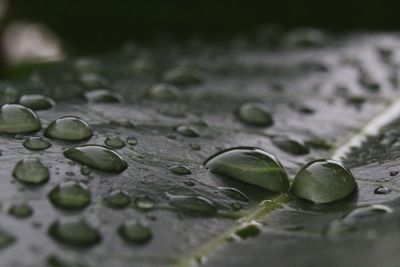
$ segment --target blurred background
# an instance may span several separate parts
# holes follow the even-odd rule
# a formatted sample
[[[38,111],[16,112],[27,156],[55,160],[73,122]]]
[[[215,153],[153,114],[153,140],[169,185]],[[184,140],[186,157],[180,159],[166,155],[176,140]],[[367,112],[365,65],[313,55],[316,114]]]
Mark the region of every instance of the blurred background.
[[[117,48],[129,41],[146,44],[166,39],[176,42],[184,42],[195,35],[205,39],[222,40],[256,31],[264,25],[273,25],[285,29],[304,27],[320,28],[333,32],[356,31],[395,31],[400,29],[400,20],[397,7],[400,5],[393,1],[297,1],[204,0],[199,1],[157,0],[126,0],[104,1],[85,0],[81,1],[67,0],[0,0],[0,78],[7,78],[34,64],[55,61],[70,57],[95,54]]]

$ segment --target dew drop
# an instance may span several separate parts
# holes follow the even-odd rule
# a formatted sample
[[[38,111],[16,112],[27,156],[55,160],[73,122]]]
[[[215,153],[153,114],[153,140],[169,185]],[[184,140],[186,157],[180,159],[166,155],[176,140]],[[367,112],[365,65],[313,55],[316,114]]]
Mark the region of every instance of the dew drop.
[[[96,90],[90,91],[86,93],[85,92],[85,97],[88,103],[115,103],[122,102],[122,96],[119,94],[115,92],[109,90],[103,89],[98,89]]]
[[[135,219],[130,219],[126,221],[119,227],[118,231],[121,237],[127,241],[130,242],[140,244],[148,242],[152,237],[152,233],[149,227],[145,224]]]
[[[169,167],[168,170],[173,173],[179,175],[190,175],[192,173],[190,169],[187,166],[183,165],[176,165]]]
[[[277,136],[272,138],[272,141],[274,145],[275,145],[282,150],[293,155],[305,155],[309,153],[309,149],[303,144],[295,140],[290,139],[284,136]]]
[[[261,231],[259,227],[259,223],[253,222],[254,223],[249,223],[245,224],[235,231],[235,235],[241,238],[242,239],[246,239],[252,237],[254,237],[261,233]]]
[[[223,194],[236,200],[244,201],[248,201],[249,200],[247,196],[244,193],[237,189],[229,187],[218,187],[219,192],[220,192]]]
[[[126,140],[127,144],[131,145],[135,145],[139,142],[138,141],[135,137],[131,136],[132,137],[128,137]]]
[[[135,206],[139,209],[141,210],[146,211],[152,210],[155,206],[155,201],[150,197],[146,195],[142,196],[139,196],[139,197],[135,199]]]
[[[33,110],[44,110],[49,109],[55,106],[55,104],[54,100],[48,97],[41,95],[36,94],[34,95],[24,95],[19,99],[19,103],[24,106]]]
[[[83,246],[85,247],[94,245],[100,242],[101,238],[99,233],[96,228],[81,219],[68,219],[70,220],[63,219],[55,222],[51,225],[49,229],[49,233],[53,238],[62,243],[75,246]]]
[[[43,165],[43,164],[39,159],[35,158],[28,158],[18,162],[14,168],[13,172],[13,176],[19,181],[23,183],[35,185],[44,183],[49,180],[49,172],[47,167]]]
[[[105,199],[106,204],[111,207],[118,208],[123,208],[127,206],[131,203],[131,198],[127,192],[126,191],[117,189],[118,190],[115,190],[111,191]]]
[[[399,174],[399,171],[393,170],[395,171],[391,171],[390,174],[390,176],[395,176]]]
[[[91,170],[90,167],[89,167],[85,165],[83,165],[80,170],[81,174],[87,176],[91,174]]]
[[[77,117],[67,116],[66,117],[62,117],[50,123],[46,129],[44,133],[46,137],[55,139],[71,141],[79,141],[87,139],[91,137],[93,133],[91,128],[87,122]]]
[[[174,195],[169,193],[165,193],[169,200],[169,204],[174,207],[183,212],[194,214],[205,215],[212,215],[216,213],[217,209],[213,203],[208,199],[204,197],[200,196],[180,195]]]
[[[15,242],[15,238],[10,234],[4,230],[2,229],[0,229],[0,249],[2,249],[10,245]]]
[[[86,185],[82,183],[74,181],[66,181],[59,184],[50,191],[48,197],[52,204],[60,208],[65,209],[81,209],[85,207],[90,204],[91,200],[91,195],[89,190]]]
[[[89,267],[89,265],[83,261],[79,260],[73,260],[61,258],[60,257],[55,255],[51,255],[47,260],[49,267]]]
[[[72,148],[64,151],[64,156],[72,160],[95,169],[106,172],[116,173],[120,173],[125,170],[128,166],[121,156],[116,152],[112,150],[102,146],[96,145],[85,145]]]
[[[187,137],[199,137],[200,135],[196,129],[190,126],[182,125],[175,127],[175,131],[181,135]]]
[[[41,124],[39,118],[35,112],[30,109],[25,107],[21,105],[13,104],[6,104],[1,107],[0,112],[0,133],[5,133],[14,134],[34,132],[39,131],[41,127]]]
[[[8,213],[17,218],[21,218],[21,219],[30,217],[33,213],[33,209],[32,208],[29,204],[25,202],[20,202],[22,203],[18,203],[14,204],[9,208]]]
[[[328,203],[336,201],[346,197],[355,191],[357,187],[356,181],[348,168],[341,163],[333,160],[317,160],[308,163],[300,169],[293,182],[291,192],[296,196],[320,204]]]
[[[36,151],[48,149],[50,146],[51,148],[51,143],[46,140],[45,138],[39,137],[29,137],[24,141],[23,146],[27,149]]]
[[[389,194],[392,190],[389,188],[385,186],[381,186],[377,187],[374,191],[374,194]]]
[[[248,102],[239,106],[238,110],[237,110],[236,114],[241,121],[245,124],[253,126],[263,127],[267,127],[273,125],[273,121],[272,117],[269,112],[265,107],[265,106],[260,103],[252,102]]]
[[[205,76],[204,73],[199,70],[194,68],[181,66],[170,70],[165,73],[164,76],[164,81],[171,84],[179,86],[187,86],[200,84],[205,80]]]
[[[356,208],[345,216],[343,220],[347,222],[352,222],[360,220],[367,218],[374,217],[381,215],[388,214],[393,212],[393,209],[385,205],[379,204],[373,204],[375,205],[370,205]]]
[[[118,149],[122,148],[126,145],[124,141],[118,137],[107,137],[104,142],[106,146],[116,149]]]
[[[238,147],[222,151],[212,156],[205,162],[205,166],[212,172],[223,176],[236,179],[258,186],[262,187],[275,192],[286,192],[289,188],[289,182],[288,177],[282,165],[274,156],[263,150],[257,148],[245,147]]]
[[[156,84],[151,87],[148,92],[148,95],[150,98],[162,100],[174,100],[178,98],[179,92],[179,91],[175,86],[167,84]]]

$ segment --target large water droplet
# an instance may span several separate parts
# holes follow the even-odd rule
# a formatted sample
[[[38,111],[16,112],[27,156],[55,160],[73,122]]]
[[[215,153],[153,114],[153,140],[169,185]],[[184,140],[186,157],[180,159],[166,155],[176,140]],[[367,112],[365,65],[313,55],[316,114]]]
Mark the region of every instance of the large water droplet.
[[[252,102],[248,102],[239,106],[239,107],[236,113],[239,119],[244,123],[252,126],[267,127],[272,125],[273,121],[272,117],[269,112],[265,107],[265,106],[260,103]]]
[[[199,84],[203,82],[205,78],[205,75],[199,70],[194,68],[181,66],[176,68],[172,69],[165,73],[164,77],[164,81],[178,86],[186,86]]]
[[[200,196],[180,195],[174,195],[167,193],[166,194],[169,200],[169,204],[174,207],[180,210],[181,211],[194,214],[207,215],[212,215],[216,213],[217,209],[213,203],[208,199],[204,197]]]
[[[13,172],[13,176],[19,181],[24,183],[36,185],[37,184],[41,184],[47,182],[49,178],[49,172],[47,167],[43,165],[39,159],[35,158],[28,158],[18,162],[14,168]]]
[[[19,103],[24,106],[33,110],[44,110],[52,108],[55,104],[54,100],[48,97],[41,95],[36,94],[34,95],[24,95],[19,99]]]
[[[107,146],[115,149],[119,149],[124,147],[126,145],[124,141],[118,137],[107,137],[104,142]]]
[[[64,152],[64,155],[68,158],[72,160],[88,166],[94,169],[106,172],[119,173],[125,170],[128,165],[118,153],[112,150],[102,146],[94,145],[86,145],[84,146],[80,146],[69,149]]]
[[[51,145],[45,138],[39,137],[30,137],[24,141],[23,146],[27,149],[36,151],[37,150],[44,150],[50,147]]]
[[[282,165],[274,156],[263,150],[257,148],[239,147],[226,150],[218,153],[212,156],[205,162],[205,166],[212,172],[223,176],[233,178],[255,185],[262,187],[275,192],[286,192],[289,188],[289,182],[288,177]]]
[[[51,190],[48,196],[52,204],[60,208],[67,209],[80,209],[85,207],[90,204],[91,200],[91,196],[90,192],[87,187],[87,186],[82,183],[74,181],[66,181],[61,183]]]
[[[179,91],[175,86],[167,84],[161,84],[163,83],[154,85],[149,89],[148,94],[149,97],[154,99],[165,100],[174,100],[178,98],[179,92]]]
[[[100,242],[101,238],[99,233],[96,228],[95,228],[83,220],[71,219],[67,220],[61,220],[55,222],[50,226],[49,231],[50,235],[59,242],[71,245],[78,246],[90,246],[94,245],[99,242]]]
[[[127,192],[126,191],[117,189],[118,190],[115,190],[111,191],[105,199],[106,204],[111,207],[118,208],[122,208],[128,206],[131,202],[131,198]]]
[[[190,126],[184,125],[179,125],[181,126],[177,126],[175,129],[176,132],[183,136],[190,137],[196,137],[200,136],[200,135],[196,129]]]
[[[85,97],[88,103],[115,103],[122,102],[122,96],[118,93],[103,89],[99,89],[97,90],[90,91],[86,93],[85,92]]]
[[[134,219],[131,219],[126,221],[120,226],[118,231],[121,236],[126,240],[133,243],[143,243],[147,242],[152,238],[152,234],[150,228],[146,225]]]
[[[192,173],[190,169],[187,166],[183,165],[175,165],[170,167],[169,166],[168,170],[173,173],[175,174],[182,175],[190,175]]]
[[[50,123],[45,132],[45,136],[51,138],[70,141],[78,141],[87,139],[91,137],[93,133],[91,128],[87,122],[77,117],[68,116],[62,117]]]
[[[1,107],[0,114],[0,133],[8,133],[13,134],[33,132],[39,131],[41,127],[41,124],[38,116],[32,110],[21,105],[13,104],[6,104]]]
[[[9,209],[8,212],[15,217],[20,218],[26,218],[30,217],[33,213],[33,210],[29,204],[25,202],[20,202],[22,203],[17,203],[12,205]]]
[[[317,160],[308,163],[298,172],[293,182],[291,192],[298,197],[312,201],[312,202],[320,204],[332,202],[343,198],[349,195],[355,191],[357,187],[355,180],[349,169],[339,162],[331,160]]]
[[[288,137],[282,136],[277,136],[273,138],[272,137],[272,142],[279,148],[284,151],[294,155],[304,155],[309,153],[309,149],[303,144],[295,140],[287,138]]]

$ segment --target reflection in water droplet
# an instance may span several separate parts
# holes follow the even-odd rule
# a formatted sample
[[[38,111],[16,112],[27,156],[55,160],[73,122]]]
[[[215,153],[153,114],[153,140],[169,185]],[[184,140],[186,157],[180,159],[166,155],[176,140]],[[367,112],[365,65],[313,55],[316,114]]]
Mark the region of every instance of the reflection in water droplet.
[[[113,92],[109,90],[102,89],[99,89],[91,91],[85,93],[85,97],[88,103],[115,103],[122,102],[122,98],[123,99],[121,95],[115,92]]]
[[[41,124],[38,116],[30,109],[20,105],[14,104],[6,104],[1,107],[0,114],[0,133],[6,133],[13,134],[34,132],[39,131],[41,127]]]
[[[272,125],[273,121],[272,117],[267,109],[260,103],[252,102],[248,102],[239,106],[239,107],[236,113],[239,119],[244,123],[252,126],[267,127]]]
[[[175,130],[178,133],[183,136],[188,137],[196,137],[200,136],[200,135],[197,130],[190,126],[182,125],[179,126],[175,128]]]
[[[193,214],[206,215],[212,215],[216,213],[218,209],[214,205],[210,200],[206,198],[201,196],[179,195],[174,195],[167,193],[166,194],[169,200],[169,204],[174,207],[181,211]]]
[[[174,100],[178,98],[179,92],[179,91],[175,86],[167,84],[156,84],[151,87],[148,92],[148,96],[154,99],[165,100]]]
[[[45,136],[49,138],[71,141],[78,141],[87,139],[91,137],[93,133],[91,128],[87,122],[77,117],[67,116],[66,117],[62,117],[52,122],[48,126],[45,131]]]
[[[41,95],[24,95],[19,99],[19,103],[24,106],[33,110],[44,110],[52,108],[55,104],[54,100],[48,97]]]
[[[175,174],[180,175],[190,175],[192,173],[190,169],[187,166],[183,165],[174,165],[176,166],[172,166],[168,168],[169,171]]]
[[[126,191],[117,189],[118,190],[115,190],[111,191],[105,199],[106,204],[111,207],[118,208],[122,208],[128,206],[131,202],[131,198],[127,192]]]
[[[247,196],[244,193],[237,189],[228,187],[218,187],[219,192],[223,193],[225,195],[237,200],[246,201],[248,201],[249,200]]]
[[[49,199],[53,205],[63,209],[80,209],[85,207],[90,204],[91,200],[91,196],[90,192],[87,187],[87,186],[82,183],[74,181],[66,181],[61,183],[52,189],[48,195]]]
[[[45,138],[39,137],[30,137],[24,141],[23,146],[27,149],[36,151],[37,150],[44,150],[50,147],[51,147],[50,141],[49,143]]]
[[[152,233],[149,227],[145,224],[134,219],[131,219],[126,221],[119,227],[118,231],[119,233],[126,241],[139,244],[148,242],[152,237]]]
[[[19,181],[23,183],[32,184],[41,184],[47,182],[49,178],[49,172],[47,167],[43,165],[39,159],[35,158],[28,158],[18,162],[14,168],[13,172],[13,176]]]
[[[70,159],[93,168],[101,171],[115,173],[119,173],[125,170],[128,166],[121,156],[116,152],[105,147],[96,145],[87,145],[83,146],[80,146],[69,149],[64,152],[64,156]]]
[[[222,151],[212,156],[205,162],[205,166],[213,173],[232,178],[265,188],[271,191],[278,192],[286,192],[289,188],[289,182],[288,177],[282,165],[274,156],[263,150],[257,148],[239,147]]]
[[[357,186],[354,178],[349,169],[339,162],[331,160],[317,160],[308,163],[297,173],[292,185],[291,192],[296,196],[319,204],[328,203],[342,199],[348,196],[356,190]]]
[[[272,138],[272,141],[274,145],[275,145],[282,150],[293,155],[304,155],[309,153],[309,149],[303,144],[295,140],[290,139],[284,136],[277,136]]]
[[[391,189],[385,186],[380,186],[378,187],[374,190],[374,194],[389,194],[391,191]]]
[[[83,220],[73,219],[67,220],[60,220],[55,222],[51,225],[49,229],[49,233],[53,238],[62,243],[77,246],[91,246],[97,244],[101,239],[100,235],[96,228],[95,228]]]
[[[164,81],[178,86],[186,86],[199,84],[203,82],[205,78],[205,75],[199,70],[194,68],[181,66],[170,70],[165,73],[164,76]]]
[[[9,209],[8,212],[15,217],[20,218],[26,218],[30,217],[33,213],[33,210],[29,204],[25,202],[20,202],[22,203],[17,203],[12,205]]]
[[[146,211],[152,210],[155,206],[155,201],[150,197],[146,195],[142,195],[144,196],[139,196],[139,197],[135,199],[135,206],[139,209],[141,210]]]
[[[118,137],[107,137],[104,142],[105,144],[106,145],[112,148],[117,149],[123,148],[126,145],[125,142]]]

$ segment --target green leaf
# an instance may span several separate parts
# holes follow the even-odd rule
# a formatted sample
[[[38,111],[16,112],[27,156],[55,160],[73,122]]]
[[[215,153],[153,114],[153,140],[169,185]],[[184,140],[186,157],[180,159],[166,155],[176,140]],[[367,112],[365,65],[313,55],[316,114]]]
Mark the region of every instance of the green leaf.
[[[96,68],[83,68],[71,61],[37,70],[26,79],[1,83],[2,103],[14,103],[23,95],[42,94],[57,102],[53,108],[37,111],[43,129],[33,134],[1,135],[0,202],[7,209],[19,202],[26,202],[33,211],[29,217],[19,218],[4,212],[0,214],[1,238],[0,264],[6,266],[52,266],[60,262],[76,262],[76,266],[191,266],[199,264],[214,266],[395,266],[398,261],[398,200],[400,189],[396,172],[400,156],[398,140],[400,136],[398,115],[400,110],[397,88],[391,75],[397,71],[395,56],[390,61],[379,58],[378,47],[387,46],[394,51],[400,44],[397,36],[377,34],[332,38],[332,43],[307,49],[292,47],[270,50],[246,40],[244,47],[235,44],[222,51],[220,45],[188,44],[177,47],[147,48],[135,47],[96,58]],[[303,165],[312,160],[323,158],[342,160],[350,169],[358,183],[358,192],[337,202],[319,205],[282,193],[276,193],[235,179],[225,178],[209,171],[202,165],[210,156],[232,147],[258,147],[275,156],[282,163],[291,180]],[[27,137],[42,137],[47,126],[57,118],[74,115],[88,122],[94,135],[87,140],[70,141],[48,138],[51,144],[46,150],[29,150],[22,145]],[[48,194],[61,183],[70,180],[87,185],[91,202],[77,209],[63,209],[49,201]],[[12,172],[17,162],[27,157],[38,158],[49,170],[51,179],[43,185],[30,186],[13,179]],[[273,124],[244,124],[236,112],[243,103],[257,103],[257,109],[272,117]],[[151,97],[151,86],[167,80],[177,85],[173,98]],[[100,145],[105,152],[110,139],[124,141],[125,145],[112,146],[116,153],[86,153],[84,159],[77,159],[85,145]],[[115,192],[123,192],[124,203],[117,207],[108,203]],[[349,218],[345,215],[361,206],[383,203],[392,208],[376,207],[359,210]],[[296,147],[304,144],[308,147],[295,154],[288,140],[296,140]],[[91,89],[103,89],[109,87],[94,99],[87,101]],[[389,189],[387,194],[375,194],[373,190],[383,185]],[[175,166],[186,166],[185,175],[170,170]],[[149,62],[144,72],[137,68],[138,62]],[[116,158],[127,164],[118,165],[116,170],[113,162]],[[355,97],[366,100],[354,104]],[[76,151],[72,157],[68,151]],[[110,91],[113,101],[107,96]]]

